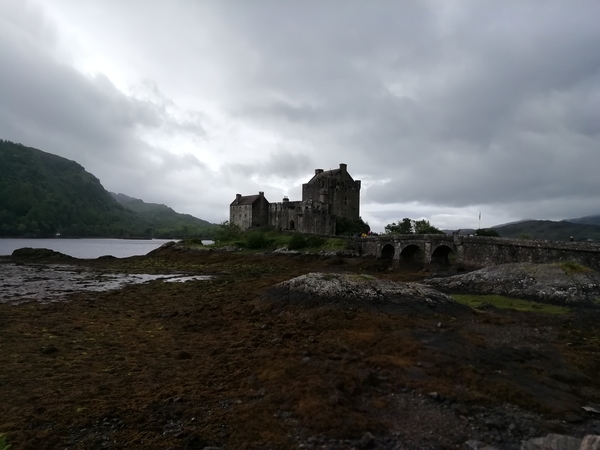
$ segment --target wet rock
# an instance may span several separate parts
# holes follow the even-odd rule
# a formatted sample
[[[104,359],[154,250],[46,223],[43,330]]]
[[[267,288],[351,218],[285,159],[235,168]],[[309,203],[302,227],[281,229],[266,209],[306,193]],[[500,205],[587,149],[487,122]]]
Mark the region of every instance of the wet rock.
[[[564,417],[564,420],[568,423],[574,424],[581,423],[583,422],[583,418],[580,416],[574,413],[566,413]]]
[[[593,271],[582,266],[578,266],[573,270],[568,270],[559,264],[547,264],[515,263],[488,267],[468,273],[444,278],[437,278],[426,280],[425,284],[445,292],[468,292],[472,294],[496,294],[522,298],[528,298],[536,301],[563,304],[567,305],[578,304],[593,305],[594,300],[600,295],[600,273]]]
[[[499,430],[504,428],[504,423],[500,420],[495,418],[485,419],[485,426],[489,429],[495,429]]]
[[[275,285],[266,291],[264,298],[272,302],[279,307],[295,305],[305,309],[319,307],[364,308],[368,310],[396,314],[428,314],[432,312],[453,315],[470,314],[470,308],[463,306],[447,295],[418,283],[405,283],[380,280],[372,276],[323,273],[310,273]]]
[[[585,436],[581,444],[580,449],[581,450],[600,450],[600,435],[587,435],[589,436]]]
[[[575,438],[570,436],[554,434],[550,434],[545,437],[531,439],[522,442],[521,450],[579,450],[582,442],[582,439]]]
[[[41,353],[47,355],[53,354],[59,351],[53,344],[48,345],[43,347],[42,346]]]
[[[369,432],[366,432],[360,440],[360,444],[361,448],[365,449],[369,448],[375,444],[375,438],[373,434]]]
[[[176,358],[180,360],[184,360],[191,359],[192,357],[192,356],[189,352],[182,350],[177,353]]]
[[[431,398],[437,401],[439,401],[443,400],[443,397],[437,392],[431,392],[427,395]]]
[[[58,261],[73,260],[74,258],[68,255],[48,249],[42,248],[34,248],[24,247],[26,248],[15,249],[11,255],[11,260],[17,260],[21,262],[25,261],[29,262],[38,261]]]
[[[463,445],[463,449],[466,450],[496,450],[496,447],[491,446],[484,442],[476,440],[469,440]]]

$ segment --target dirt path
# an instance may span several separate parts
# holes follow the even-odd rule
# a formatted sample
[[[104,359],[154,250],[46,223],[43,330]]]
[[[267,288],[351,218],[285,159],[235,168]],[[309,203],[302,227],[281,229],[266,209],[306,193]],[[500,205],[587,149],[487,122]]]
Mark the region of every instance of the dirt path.
[[[588,403],[600,403],[600,314],[593,310],[557,317],[515,312],[490,312],[457,319],[440,315],[422,318],[370,313],[366,311],[286,308],[283,312],[273,312],[270,303],[261,300],[261,293],[274,284],[305,273],[319,271],[351,271],[405,281],[417,279],[420,274],[383,271],[373,260],[206,253],[185,255],[166,253],[153,257],[91,262],[93,268],[127,272],[178,271],[218,275],[213,280],[168,283],[158,280],[109,292],[72,293],[67,301],[43,305],[35,302],[14,306],[0,303],[0,391],[3,397],[0,430],[17,449],[126,449],[201,449],[207,446],[232,448],[457,448],[468,439],[480,439],[502,448],[512,448],[523,438],[551,431],[580,435],[600,430],[599,418],[580,409]]]

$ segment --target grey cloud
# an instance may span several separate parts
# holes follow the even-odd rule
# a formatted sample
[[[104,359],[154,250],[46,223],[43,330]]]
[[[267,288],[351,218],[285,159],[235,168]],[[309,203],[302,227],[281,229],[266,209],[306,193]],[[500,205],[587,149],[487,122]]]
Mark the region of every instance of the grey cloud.
[[[304,176],[315,168],[311,158],[307,155],[294,153],[288,150],[280,149],[280,150],[265,157],[251,164],[245,163],[230,163],[229,167],[231,171],[248,177],[257,176],[269,178],[275,178],[291,180]]]
[[[600,184],[595,168],[600,166],[600,29],[596,24],[600,9],[596,0],[564,1],[442,2],[370,2],[275,1],[133,2],[107,1],[97,5],[98,21],[110,19],[114,32],[105,37],[114,46],[123,41],[134,50],[126,54],[147,79],[129,96],[122,93],[102,74],[90,79],[54,59],[57,31],[35,7],[21,8],[14,0],[9,3],[10,26],[0,27],[0,59],[11,62],[0,69],[0,134],[48,150],[66,154],[93,168],[102,168],[111,184],[126,170],[133,187],[161,197],[160,187],[144,178],[168,179],[178,173],[188,184],[193,174],[211,206],[219,195],[225,212],[230,195],[265,190],[275,196],[292,191],[316,168],[346,162],[353,176],[364,179],[363,208],[376,221],[404,217],[403,212],[377,209],[415,205],[412,215],[485,206],[496,209],[498,219],[533,211],[541,217],[560,216],[598,207],[596,197]],[[191,153],[173,157],[168,139],[186,140],[206,152],[223,152],[217,174]],[[265,145],[233,139],[240,128],[269,135]],[[57,0],[58,7],[78,9],[82,23],[94,17],[85,4]],[[150,143],[140,140],[140,129],[150,130],[162,139]],[[212,115],[189,104],[204,102],[214,107]],[[193,205],[194,191],[185,191],[180,204]],[[162,190],[177,198],[174,181]],[[112,174],[107,157],[122,166]],[[240,133],[238,139],[254,135]]]
[[[270,123],[290,133],[300,134],[328,153],[345,153],[349,163],[374,177],[388,178],[391,182],[369,188],[363,198],[378,203],[420,202],[464,207],[473,204],[495,204],[552,198],[567,198],[586,197],[592,205],[600,184],[595,168],[600,165],[598,126],[600,79],[600,30],[595,24],[600,8],[596,2],[584,2],[568,5],[554,1],[542,6],[537,2],[467,3],[453,23],[440,26],[435,12],[421,8],[401,16],[397,3],[384,3],[387,10],[368,9],[365,20],[341,10],[330,27],[317,20],[313,26],[296,36],[291,14],[270,27],[246,26],[263,59],[256,88],[267,85],[279,94],[245,106],[242,113],[259,123]],[[320,17],[332,17],[327,10],[306,8]],[[359,44],[351,38],[354,30],[366,41]],[[275,31],[279,39],[267,41],[266,33]],[[368,20],[370,12],[385,20]],[[415,42],[419,37],[428,44],[422,47]],[[400,84],[400,94],[389,89]],[[402,92],[402,83],[408,83],[410,89]],[[335,143],[326,137],[335,133]]]

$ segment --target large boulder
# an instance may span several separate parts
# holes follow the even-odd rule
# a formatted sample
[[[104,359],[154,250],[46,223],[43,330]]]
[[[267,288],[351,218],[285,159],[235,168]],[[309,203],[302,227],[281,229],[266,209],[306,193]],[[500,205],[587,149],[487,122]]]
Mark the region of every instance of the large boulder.
[[[566,305],[582,304],[592,305],[598,302],[600,298],[600,273],[579,265],[572,263],[538,264],[526,263],[516,263],[488,267],[465,274],[444,278],[433,278],[423,282],[427,285],[448,293],[491,294],[496,294],[519,298],[529,299],[542,302]]]
[[[470,309],[456,302],[453,298],[434,289],[418,283],[402,283],[382,280],[366,275],[320,273],[309,273],[278,284],[268,289],[264,294],[264,298],[271,301],[278,307],[293,305],[303,308],[325,307],[342,308],[364,308],[369,310],[395,314],[417,314],[440,313],[453,315],[470,313]]]

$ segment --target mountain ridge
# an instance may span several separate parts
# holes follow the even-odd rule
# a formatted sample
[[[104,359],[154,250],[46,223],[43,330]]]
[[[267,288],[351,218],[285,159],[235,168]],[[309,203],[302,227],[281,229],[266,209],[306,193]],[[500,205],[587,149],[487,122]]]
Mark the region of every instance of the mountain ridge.
[[[0,236],[11,237],[47,237],[59,234],[65,237],[197,237],[210,238],[214,232],[215,225],[190,216],[183,220],[170,208],[162,204],[169,212],[166,217],[152,218],[150,212],[138,213],[116,201],[95,176],[87,171],[77,162],[21,144],[0,139]]]

